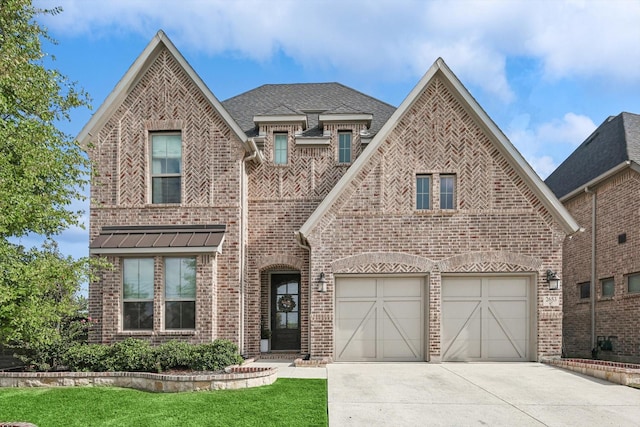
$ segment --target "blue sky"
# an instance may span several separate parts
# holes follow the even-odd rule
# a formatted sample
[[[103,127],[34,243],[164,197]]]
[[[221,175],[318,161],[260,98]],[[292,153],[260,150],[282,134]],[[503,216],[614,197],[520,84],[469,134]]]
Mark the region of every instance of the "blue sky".
[[[607,117],[625,111],[640,114],[640,0],[444,0],[440,1],[370,0],[118,0],[100,1],[78,0],[36,0],[35,5],[46,8],[62,5],[63,13],[40,19],[59,45],[45,44],[45,50],[57,58],[53,65],[90,93],[94,112],[158,30],[162,28],[220,101],[263,84],[337,81],[397,106],[437,58],[441,56],[485,110],[544,179]],[[80,228],[65,231],[58,239],[62,252],[78,257],[88,255],[88,233]],[[92,114],[85,109],[72,112],[72,122],[62,124],[63,130],[76,136]],[[76,206],[88,210],[87,204],[78,202]],[[28,245],[32,238],[24,238],[22,243]]]

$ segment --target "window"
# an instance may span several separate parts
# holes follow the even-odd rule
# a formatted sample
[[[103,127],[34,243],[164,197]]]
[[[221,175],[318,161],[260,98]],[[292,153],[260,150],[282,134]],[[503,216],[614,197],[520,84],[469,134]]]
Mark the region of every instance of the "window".
[[[614,278],[607,278],[601,280],[602,296],[603,297],[607,298],[608,297],[613,297],[614,295],[615,289],[615,285]]]
[[[195,329],[196,266],[196,262],[195,258],[165,258],[165,266],[164,270],[165,282],[165,329]]]
[[[123,321],[122,325],[124,330],[153,330],[153,325],[154,272],[154,262],[153,258],[145,258],[133,259],[125,258],[123,261]]]
[[[338,163],[351,163],[351,140],[352,134],[349,132],[341,132],[337,135],[339,136],[338,153]]]
[[[181,134],[154,134],[151,136],[152,146],[152,203],[156,204],[161,203],[181,203],[181,197],[182,148]]]
[[[590,298],[590,282],[586,282],[578,284],[580,299],[585,299]]]
[[[288,135],[284,133],[279,133],[274,135],[274,164],[287,164],[288,144]]]
[[[440,178],[440,209],[455,209],[455,175],[442,175]]]
[[[431,179],[431,175],[417,175],[416,180],[416,209],[421,210],[426,210],[430,209],[430,199]]]
[[[635,274],[628,275],[627,278],[628,293],[640,293],[640,273],[633,273]]]

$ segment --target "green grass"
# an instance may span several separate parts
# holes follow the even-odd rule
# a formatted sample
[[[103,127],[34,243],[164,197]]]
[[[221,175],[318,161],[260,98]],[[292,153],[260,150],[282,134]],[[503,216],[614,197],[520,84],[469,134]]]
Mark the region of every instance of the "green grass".
[[[92,427],[97,426],[172,426],[328,426],[326,379],[278,379],[273,385],[239,390],[226,390],[206,392],[168,393],[151,393],[128,389],[105,387],[45,388],[12,388],[0,389],[0,421],[20,421],[33,423],[39,427],[72,426]]]

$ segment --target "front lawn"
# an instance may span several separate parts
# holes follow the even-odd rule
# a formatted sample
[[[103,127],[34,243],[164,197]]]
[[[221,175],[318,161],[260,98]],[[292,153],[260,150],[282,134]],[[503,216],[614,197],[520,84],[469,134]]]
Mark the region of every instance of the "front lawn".
[[[0,389],[0,421],[20,421],[33,423],[39,427],[72,426],[154,426],[327,426],[327,388],[325,379],[279,379],[272,385],[248,389],[179,393],[151,393],[128,389],[100,387],[48,388],[10,388]]]

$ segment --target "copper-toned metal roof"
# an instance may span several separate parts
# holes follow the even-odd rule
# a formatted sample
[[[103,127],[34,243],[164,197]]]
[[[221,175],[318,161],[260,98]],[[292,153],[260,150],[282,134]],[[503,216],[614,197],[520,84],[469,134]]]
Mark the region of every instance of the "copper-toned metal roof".
[[[190,225],[188,226],[112,226],[102,227],[100,234],[90,243],[90,254],[131,254],[154,253],[193,253],[220,252],[226,229],[226,225]]]

